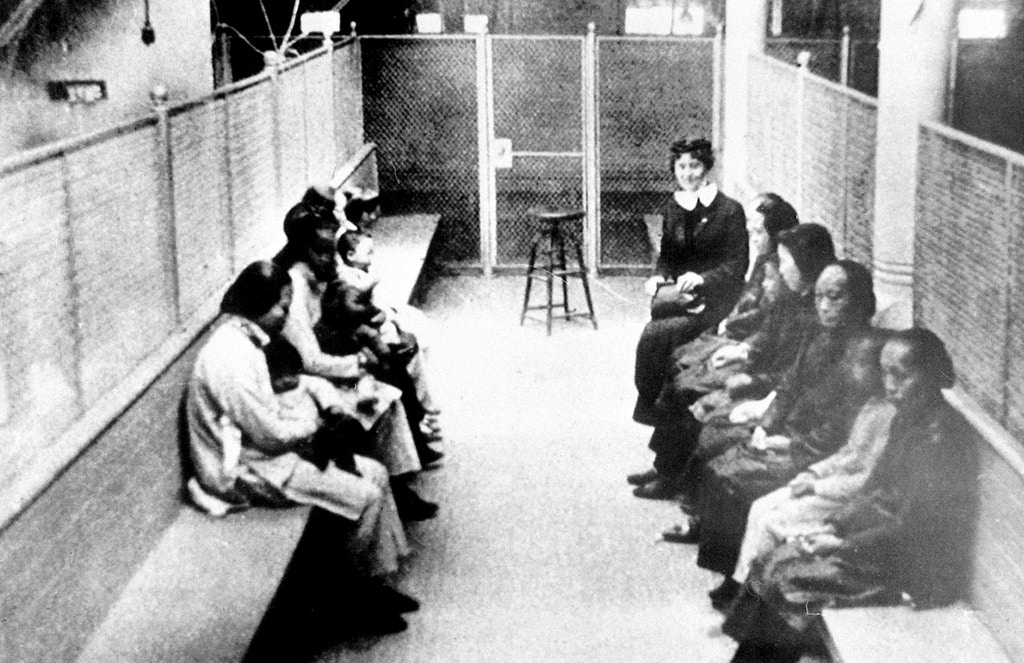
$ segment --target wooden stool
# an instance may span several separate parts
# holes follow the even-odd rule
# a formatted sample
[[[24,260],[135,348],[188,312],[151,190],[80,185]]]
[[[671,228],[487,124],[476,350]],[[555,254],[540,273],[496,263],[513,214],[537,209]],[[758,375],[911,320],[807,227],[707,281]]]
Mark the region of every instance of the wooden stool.
[[[595,330],[598,326],[594,312],[585,263],[581,246],[571,237],[562,233],[561,222],[582,219],[585,215],[585,211],[540,207],[528,210],[529,217],[538,220],[541,226],[532,243],[528,267],[526,287],[520,325],[524,324],[529,310],[546,310],[547,335],[551,334],[553,317],[564,318],[585,317],[590,319]],[[570,310],[568,300],[568,277],[581,277],[589,312],[577,312]],[[545,304],[530,306],[531,285],[535,279],[545,281],[547,298]],[[568,268],[566,258],[566,243],[574,249],[578,263],[576,268]],[[553,300],[554,282],[561,281],[563,299],[560,303]],[[538,251],[546,258],[537,264]],[[561,306],[563,313],[553,314],[554,309]]]

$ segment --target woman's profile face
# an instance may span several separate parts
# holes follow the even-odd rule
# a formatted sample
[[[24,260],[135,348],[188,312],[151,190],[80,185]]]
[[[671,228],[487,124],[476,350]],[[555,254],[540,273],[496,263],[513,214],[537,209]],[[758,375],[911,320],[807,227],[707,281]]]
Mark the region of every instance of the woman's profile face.
[[[749,248],[751,256],[759,256],[767,253],[769,246],[769,238],[765,227],[763,214],[752,209],[747,212],[747,221],[746,228],[748,235]]]
[[[692,153],[684,153],[675,161],[674,168],[674,173],[677,184],[682,191],[695,192],[700,188],[703,183],[707,173],[707,169],[702,162],[693,157]]]
[[[883,383],[887,400],[897,406],[901,406],[920,397],[926,391],[926,380],[923,372],[920,367],[914,365],[911,360],[913,352],[910,346],[904,342],[897,340],[893,340],[886,343],[882,350],[880,360]]]
[[[278,302],[265,313],[253,321],[269,335],[273,336],[282,331],[285,325],[292,299],[293,289],[290,284],[284,287],[280,293]]]
[[[815,304],[820,324],[826,328],[836,328],[841,326],[850,319],[853,308],[847,274],[842,268],[832,265],[824,269],[815,286]]]
[[[793,292],[797,293],[801,292],[804,288],[802,273],[797,266],[789,249],[782,245],[778,245],[777,252],[779,259],[779,265],[778,270],[783,283]]]

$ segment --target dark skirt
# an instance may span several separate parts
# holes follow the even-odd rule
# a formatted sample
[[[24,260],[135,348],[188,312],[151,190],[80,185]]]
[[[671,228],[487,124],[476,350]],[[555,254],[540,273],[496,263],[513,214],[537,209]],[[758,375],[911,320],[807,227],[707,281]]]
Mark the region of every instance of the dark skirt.
[[[638,394],[633,416],[634,420],[645,425],[656,425],[660,420],[656,406],[656,402],[667,377],[673,353],[676,349],[695,339],[704,331],[719,321],[719,316],[712,316],[706,313],[695,315],[688,315],[658,319],[649,321],[642,332],[636,351],[634,381]]]

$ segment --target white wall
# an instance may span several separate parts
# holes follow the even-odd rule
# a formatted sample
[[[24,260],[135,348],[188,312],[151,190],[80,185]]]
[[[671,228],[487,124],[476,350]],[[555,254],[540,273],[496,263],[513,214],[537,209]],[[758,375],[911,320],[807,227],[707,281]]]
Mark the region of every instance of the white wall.
[[[31,54],[28,71],[13,71],[8,67],[0,72],[0,156],[45,143],[109,126],[145,113],[150,107],[149,92],[155,84],[162,83],[168,88],[172,101],[196,97],[213,89],[209,1],[205,0],[151,0],[151,20],[156,32],[156,42],[150,46],[143,45],[140,36],[144,20],[144,3],[140,0],[108,0],[96,10],[75,15],[67,38],[61,42],[45,44]],[[46,89],[47,80],[96,79],[106,80],[108,99],[92,105],[69,106],[66,102],[49,101]]]

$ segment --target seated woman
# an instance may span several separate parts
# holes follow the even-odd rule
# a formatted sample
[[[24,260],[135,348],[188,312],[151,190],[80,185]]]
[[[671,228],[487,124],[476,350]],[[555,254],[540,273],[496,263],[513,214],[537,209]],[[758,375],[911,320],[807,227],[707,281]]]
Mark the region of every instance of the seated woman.
[[[758,331],[740,345],[723,347],[710,358],[709,363],[721,366],[734,363],[744,366],[752,377],[748,388],[752,389],[754,384],[774,386],[783,372],[792,364],[806,337],[818,328],[814,306],[814,284],[824,267],[834,261],[834,249],[829,231],[818,224],[802,224],[778,234],[779,274],[787,289],[769,310]],[[681,492],[696,495],[696,477],[687,467],[702,435],[702,423],[695,418],[688,406],[709,387],[708,379],[720,374],[716,369],[704,373],[692,372],[693,382],[688,382],[682,374],[672,381],[672,398],[652,436],[649,447],[655,454],[653,479],[649,479],[647,473],[628,479],[648,480],[633,492],[639,497],[666,498]]]
[[[654,405],[663,383],[673,350],[720,322],[733,307],[743,286],[743,277],[748,265],[748,245],[744,212],[739,203],[721,193],[707,178],[714,162],[711,143],[703,138],[690,137],[671,145],[671,167],[679,189],[663,209],[663,234],[656,272],[645,284],[645,289],[652,298],[652,319],[645,327],[636,349],[635,382],[638,394],[633,416],[637,422],[653,426],[658,420]]]
[[[880,375],[879,354],[887,336],[884,332],[877,332],[850,346],[846,363],[853,379],[864,384],[865,391],[872,394],[853,422],[848,440],[838,452],[808,467],[785,486],[758,499],[751,506],[737,564],[732,577],[738,587],[746,581],[750,564],[757,555],[769,552],[787,539],[828,530],[823,520],[836,512],[863,488],[888,442],[890,425],[895,412],[895,405],[885,398]]]
[[[339,224],[332,214],[319,212],[300,203],[286,214],[284,227],[287,243],[273,261],[286,270],[291,280],[294,294],[282,335],[301,355],[305,372],[327,378],[343,389],[355,389],[358,384],[374,380],[366,371],[367,359],[365,354],[334,355],[322,351],[314,329],[322,314],[322,298],[327,285],[337,279],[335,236]],[[377,449],[373,455],[387,467],[392,477],[392,486],[403,520],[420,520],[432,518],[438,510],[437,505],[420,498],[410,485],[416,473],[422,469],[409,420],[401,403],[395,401],[386,417],[397,433],[389,439],[389,444]],[[358,412],[349,412],[350,416],[356,417]]]
[[[782,486],[808,466],[834,453],[847,439],[852,422],[861,406],[871,395],[870,386],[854,379],[856,374],[844,360],[850,356],[850,349],[869,333],[868,323],[876,308],[870,273],[861,265],[848,261],[841,261],[824,269],[816,285],[816,298],[820,328],[818,333],[803,349],[797,361],[780,383],[774,402],[762,421],[744,440],[707,463],[700,489],[699,514],[691,524],[691,534],[699,540],[698,566],[723,574],[731,574],[735,566],[750,504],[758,498]],[[720,589],[725,593],[731,586],[731,579],[727,578]]]
[[[726,631],[741,642],[735,661],[795,661],[812,640],[810,627],[825,606],[910,601],[917,605],[943,605],[965,596],[969,579],[969,555],[978,457],[967,424],[945,401],[939,390],[953,385],[953,364],[942,342],[930,331],[918,328],[895,333],[882,350],[881,361],[886,397],[896,407],[887,445],[863,491],[824,521],[829,531],[798,538],[755,560],[745,594],[726,623]]]
[[[286,272],[271,262],[256,262],[244,269],[222,298],[221,311],[226,317],[198,354],[186,395],[190,455],[195,474],[192,491],[206,498],[202,503],[232,506],[307,504],[317,506],[355,524],[345,547],[367,574],[381,579],[397,571],[399,558],[407,552],[406,539],[392,499],[386,470],[379,462],[355,455],[347,472],[331,461],[319,466],[310,461],[311,441],[325,424],[315,409],[302,416],[302,408],[284,408],[273,391],[264,349],[281,333],[291,300],[291,282]],[[382,614],[382,630],[393,631],[405,629],[405,623],[395,614]],[[351,441],[339,437],[325,442],[340,449]],[[395,591],[381,588],[385,601],[399,597]],[[410,610],[416,603],[407,598],[399,600]],[[381,428],[374,434],[387,435],[391,432]]]
[[[770,269],[772,264],[777,272],[777,242],[779,233],[797,226],[799,222],[796,210],[781,197],[773,193],[765,193],[757,196],[751,202],[746,213],[748,238],[748,250],[752,260],[746,274],[744,288],[733,310],[714,330],[706,330],[697,339],[676,349],[672,354],[673,366],[668,374],[673,375],[689,367],[701,364],[722,346],[738,344],[756,333],[764,321],[775,293],[769,291],[766,282],[766,271]],[[666,385],[670,385],[670,380],[666,380]]]

